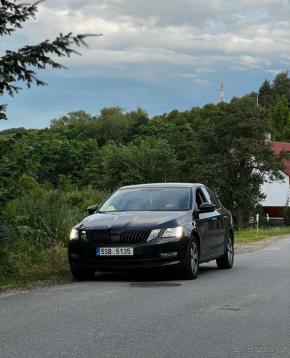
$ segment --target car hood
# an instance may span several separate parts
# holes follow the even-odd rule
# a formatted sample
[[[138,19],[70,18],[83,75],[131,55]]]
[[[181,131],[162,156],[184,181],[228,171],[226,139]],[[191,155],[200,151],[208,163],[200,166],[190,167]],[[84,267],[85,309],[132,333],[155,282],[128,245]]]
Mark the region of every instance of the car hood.
[[[143,229],[149,229],[169,227],[173,227],[181,225],[185,223],[189,212],[153,212],[146,211],[144,212],[125,212],[103,213],[97,213],[87,217],[78,225],[79,228],[90,229],[122,229],[126,230]]]

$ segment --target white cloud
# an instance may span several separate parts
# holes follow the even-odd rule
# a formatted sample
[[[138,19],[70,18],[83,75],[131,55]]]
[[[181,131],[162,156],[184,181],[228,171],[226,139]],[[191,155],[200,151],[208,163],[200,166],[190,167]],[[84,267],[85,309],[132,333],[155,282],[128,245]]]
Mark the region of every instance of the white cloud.
[[[147,0],[61,0],[51,0],[39,5],[40,10],[36,21],[30,21],[21,35],[28,34],[24,40],[34,42],[53,37],[59,32],[92,33],[104,33],[104,37],[88,39],[90,46],[88,50],[84,49],[81,57],[76,56],[62,62],[76,69],[88,71],[95,67],[97,72],[103,72],[109,76],[120,71],[120,77],[130,68],[130,76],[141,78],[150,73],[152,78],[172,75],[173,71],[180,77],[185,73],[191,75],[196,82],[201,76],[203,81],[208,81],[220,65],[233,70],[262,69],[272,74],[277,62],[286,64],[290,56],[290,30],[288,21],[290,12],[290,0],[284,0],[161,0],[153,3]],[[17,44],[20,38],[16,38]]]

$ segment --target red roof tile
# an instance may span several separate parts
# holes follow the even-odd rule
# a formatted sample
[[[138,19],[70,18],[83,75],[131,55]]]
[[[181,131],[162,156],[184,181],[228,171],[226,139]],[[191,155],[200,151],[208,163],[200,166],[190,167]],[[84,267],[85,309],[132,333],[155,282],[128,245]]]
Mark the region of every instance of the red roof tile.
[[[286,152],[290,152],[290,143],[286,142],[272,142],[271,145],[272,143],[272,148],[274,152],[274,153],[279,154],[279,153],[284,151]]]
[[[272,142],[271,145],[272,145],[272,149],[275,154],[279,154],[282,152],[290,152],[290,143],[286,142]],[[283,172],[289,176],[290,178],[290,160],[288,159],[284,159],[283,162]]]

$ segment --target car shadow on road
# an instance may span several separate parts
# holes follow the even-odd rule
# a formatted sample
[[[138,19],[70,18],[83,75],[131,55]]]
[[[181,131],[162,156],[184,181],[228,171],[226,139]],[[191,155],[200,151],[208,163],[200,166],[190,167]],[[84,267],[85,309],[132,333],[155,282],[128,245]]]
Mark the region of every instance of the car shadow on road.
[[[133,272],[96,272],[95,277],[92,281],[113,282],[126,282],[134,284],[135,283],[140,283],[144,282],[148,283],[153,282],[153,283],[162,282],[176,281],[180,282],[183,281],[182,275],[178,272],[162,271],[137,271]],[[218,270],[215,266],[208,266],[201,265],[199,275],[204,276]]]

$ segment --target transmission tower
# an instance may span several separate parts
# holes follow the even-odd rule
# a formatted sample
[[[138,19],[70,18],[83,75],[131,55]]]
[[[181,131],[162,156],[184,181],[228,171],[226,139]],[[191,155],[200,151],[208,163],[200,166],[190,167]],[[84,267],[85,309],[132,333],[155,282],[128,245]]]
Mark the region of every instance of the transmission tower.
[[[220,89],[220,102],[223,103],[225,102],[225,88],[223,84],[221,84]]]

